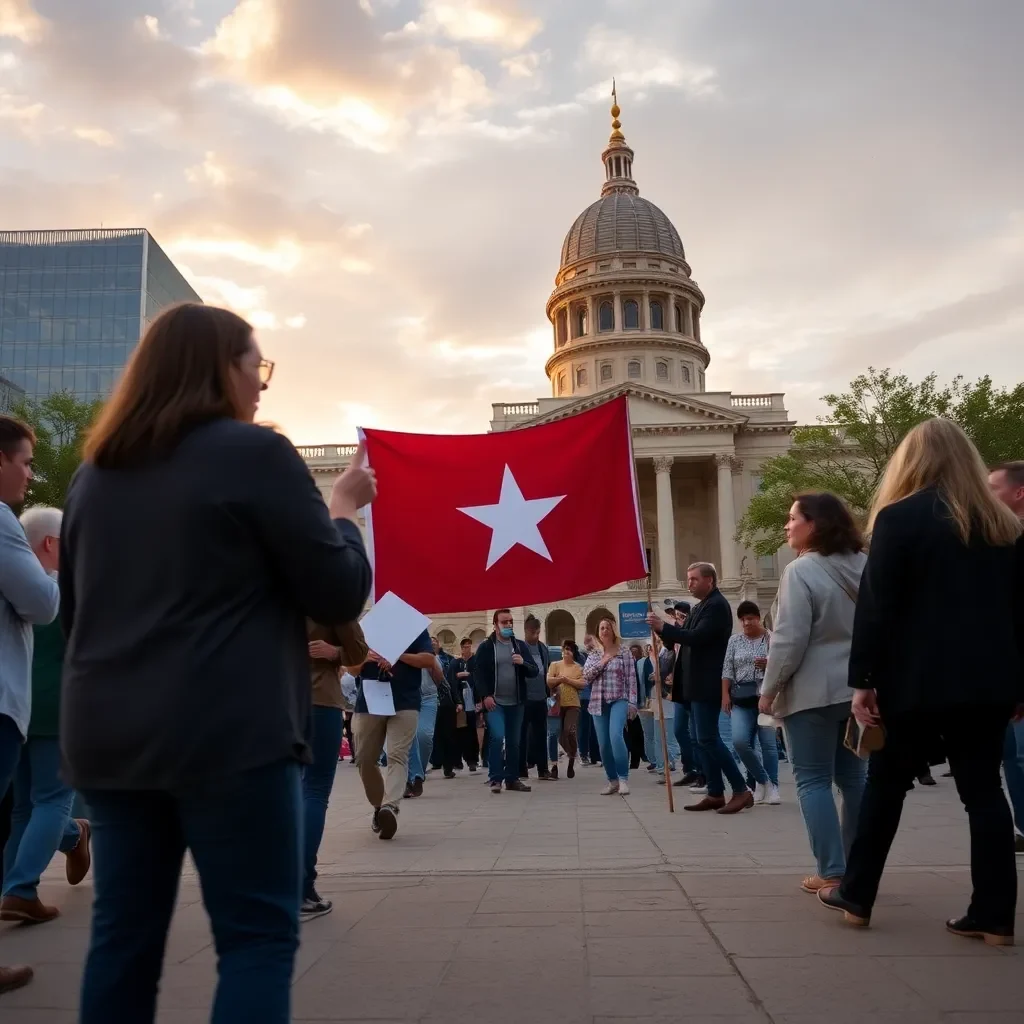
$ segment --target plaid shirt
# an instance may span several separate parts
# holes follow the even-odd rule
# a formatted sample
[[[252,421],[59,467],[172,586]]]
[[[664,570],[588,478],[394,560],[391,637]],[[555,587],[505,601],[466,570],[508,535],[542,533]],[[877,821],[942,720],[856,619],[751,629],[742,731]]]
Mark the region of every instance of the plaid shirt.
[[[632,707],[637,707],[637,686],[636,667],[632,654],[628,648],[620,647],[619,653],[612,658],[607,664],[602,666],[603,652],[595,651],[588,656],[583,672],[584,678],[592,687],[588,711],[593,716],[600,716],[602,712],[602,704],[626,699]]]

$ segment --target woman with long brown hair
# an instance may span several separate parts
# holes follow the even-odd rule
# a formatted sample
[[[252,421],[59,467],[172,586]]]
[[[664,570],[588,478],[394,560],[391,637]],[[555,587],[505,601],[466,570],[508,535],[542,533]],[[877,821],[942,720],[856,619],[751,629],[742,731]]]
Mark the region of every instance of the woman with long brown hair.
[[[68,643],[63,682],[61,737],[67,781],[84,794],[92,819],[95,890],[91,941],[81,991],[81,1024],[153,1021],[165,943],[186,849],[196,865],[217,948],[219,981],[211,1021],[222,1024],[245,1020],[282,1024],[290,1019],[290,983],[298,936],[302,847],[300,765],[310,761],[306,620],[339,625],[360,615],[372,576],[357,526],[357,510],[375,497],[375,480],[358,455],[335,484],[327,508],[298,452],[284,436],[252,422],[274,366],[263,358],[248,322],[226,310],[189,304],[166,309],[149,327],[86,443],[84,462],[70,486],[61,538],[61,617]]]
[[[920,763],[937,744],[943,745],[970,827],[973,894],[966,915],[947,921],[948,931],[996,945],[1013,944],[1017,885],[1012,818],[999,780],[1006,723],[1024,711],[1024,544],[1020,520],[989,490],[986,468],[970,439],[954,422],[936,417],[915,427],[902,441],[885,471],[870,514],[871,545],[858,601],[849,666],[854,716],[863,727],[883,726],[884,746],[872,754],[855,838],[842,882],[818,892],[819,899],[855,925],[867,926],[890,847],[898,828],[905,795]],[[954,620],[935,634],[935,598],[952,584],[964,593]]]
[[[583,680],[591,686],[589,711],[593,719],[608,783],[601,795],[628,795],[629,755],[624,736],[625,723],[637,716],[637,677],[635,663],[629,648],[622,646],[613,619],[606,617],[600,620],[597,635],[599,647],[590,653],[583,670]]]

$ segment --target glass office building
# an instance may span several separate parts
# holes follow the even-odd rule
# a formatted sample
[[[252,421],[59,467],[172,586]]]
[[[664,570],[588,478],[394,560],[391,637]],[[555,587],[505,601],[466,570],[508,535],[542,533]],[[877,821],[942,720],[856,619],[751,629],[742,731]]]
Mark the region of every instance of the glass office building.
[[[65,389],[84,401],[105,397],[149,322],[163,307],[181,301],[202,301],[149,233],[143,229],[99,229],[93,230],[0,231],[0,374],[33,400]]]

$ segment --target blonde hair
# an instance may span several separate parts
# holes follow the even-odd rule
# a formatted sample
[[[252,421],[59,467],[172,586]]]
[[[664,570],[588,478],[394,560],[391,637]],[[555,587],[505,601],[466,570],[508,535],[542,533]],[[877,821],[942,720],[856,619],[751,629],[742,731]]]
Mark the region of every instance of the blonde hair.
[[[599,620],[595,636],[598,643],[605,651],[607,649],[600,637],[600,625],[605,622],[609,623],[612,634],[612,645],[620,644],[620,638],[617,632],[615,620],[609,616],[604,616]]]
[[[950,516],[963,543],[968,544],[972,532],[977,532],[991,546],[1013,545],[1022,532],[1022,525],[1012,511],[994,496],[989,487],[987,469],[977,449],[964,431],[952,420],[936,417],[924,421],[907,433],[890,460],[875,495],[868,522],[870,533],[880,510],[928,487],[936,488],[948,508]]]

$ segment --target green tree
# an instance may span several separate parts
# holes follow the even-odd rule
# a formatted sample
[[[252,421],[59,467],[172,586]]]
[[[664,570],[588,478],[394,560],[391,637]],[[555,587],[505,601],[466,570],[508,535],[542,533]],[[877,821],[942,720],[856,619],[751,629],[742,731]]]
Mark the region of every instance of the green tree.
[[[737,539],[760,555],[773,554],[784,542],[783,527],[795,493],[808,490],[829,490],[843,497],[857,517],[864,518],[887,463],[903,437],[913,427],[931,416],[948,416],[965,429],[989,464],[1024,456],[1024,382],[1011,389],[995,387],[988,376],[971,383],[958,376],[948,388],[938,388],[935,373],[914,384],[906,375],[870,368],[852,381],[847,392],[822,396],[830,412],[816,425],[794,429],[792,446],[787,454],[767,460],[762,466],[760,491],[754,495],[738,526]]]
[[[35,478],[29,485],[24,506],[46,505],[62,508],[71,479],[82,459],[82,449],[86,433],[102,406],[102,401],[82,402],[66,390],[49,395],[38,402],[29,400],[18,404],[12,410],[12,414],[28,423],[36,433],[37,441],[34,451],[33,465]]]

